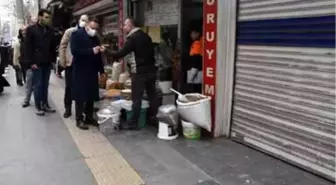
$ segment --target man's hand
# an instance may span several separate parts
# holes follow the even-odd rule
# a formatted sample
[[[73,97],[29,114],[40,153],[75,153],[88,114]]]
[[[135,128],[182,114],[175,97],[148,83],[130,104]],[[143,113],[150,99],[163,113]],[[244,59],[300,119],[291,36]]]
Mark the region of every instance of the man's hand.
[[[105,46],[101,46],[100,48],[100,52],[104,53],[106,51],[106,47]]]
[[[99,46],[97,46],[93,48],[93,50],[94,54],[98,54],[100,51],[101,47]]]
[[[32,69],[37,69],[39,67],[35,64],[34,64],[32,65],[31,66]]]

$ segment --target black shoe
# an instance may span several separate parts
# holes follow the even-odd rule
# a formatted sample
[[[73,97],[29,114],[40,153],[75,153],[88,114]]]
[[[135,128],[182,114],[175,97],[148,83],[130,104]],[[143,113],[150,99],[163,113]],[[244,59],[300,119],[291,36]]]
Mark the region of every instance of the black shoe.
[[[99,125],[95,119],[91,117],[87,117],[89,118],[85,118],[85,122],[86,124],[98,127]]]
[[[71,117],[72,113],[71,114],[71,109],[66,109],[64,115],[63,116],[64,118],[68,118]]]
[[[44,116],[45,114],[45,112],[41,109],[37,109],[36,114],[39,116]]]
[[[87,125],[82,121],[77,121],[76,124],[77,127],[82,130],[88,130],[89,129],[88,125]]]
[[[127,122],[129,121],[126,122],[120,125],[120,129],[123,130],[139,130],[139,129],[138,125],[131,122]]]
[[[29,102],[24,102],[22,105],[23,108],[25,108],[31,105],[30,104]]]
[[[17,85],[19,86],[23,86],[23,83],[22,82],[18,82]]]
[[[50,108],[50,106],[49,105],[45,105],[44,104],[43,109],[46,113],[54,113],[57,111],[54,109]]]

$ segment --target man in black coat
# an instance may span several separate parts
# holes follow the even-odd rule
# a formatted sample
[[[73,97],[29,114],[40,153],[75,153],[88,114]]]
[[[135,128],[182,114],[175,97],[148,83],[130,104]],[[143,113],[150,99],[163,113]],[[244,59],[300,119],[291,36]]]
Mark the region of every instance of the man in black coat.
[[[138,121],[140,114],[144,90],[146,90],[150,103],[150,107],[149,114],[151,121],[155,121],[158,105],[158,100],[156,88],[156,76],[157,68],[155,64],[154,52],[154,48],[152,40],[148,34],[144,32],[139,28],[135,26],[135,21],[131,18],[126,18],[124,25],[124,31],[128,34],[126,38],[125,44],[121,50],[117,52],[113,51],[107,51],[116,58],[121,58],[129,54],[134,55],[130,59],[130,61],[127,61],[131,69],[132,87],[132,102],[133,100],[132,109],[132,119],[128,122],[126,124],[122,124],[122,129],[126,129],[133,130],[138,129]]]
[[[84,29],[79,29],[72,33],[70,40],[70,46],[73,57],[72,65],[73,69],[72,97],[75,102],[76,112],[76,121],[77,127],[84,130],[88,130],[88,124],[97,125],[96,121],[93,118],[94,101],[99,101],[99,74],[104,76],[104,69],[101,51],[103,51],[96,33],[99,26],[97,19],[91,19]],[[85,114],[85,118],[84,120],[83,114]]]
[[[2,59],[1,57],[0,64],[0,96],[3,92],[4,91],[4,87],[6,87],[10,86],[10,85],[6,79],[2,76],[5,72],[5,69],[7,65],[6,61],[2,60]],[[0,53],[1,56],[3,54],[1,53]]]
[[[48,101],[48,92],[50,76],[52,64],[56,59],[56,42],[54,32],[50,27],[51,21],[51,13],[47,10],[43,9],[38,12],[38,23],[27,28],[26,36],[25,41],[25,57],[26,63],[30,66],[33,71],[33,81],[34,91],[35,105],[37,110],[36,114],[42,116],[47,112],[52,113],[56,111],[50,108]]]

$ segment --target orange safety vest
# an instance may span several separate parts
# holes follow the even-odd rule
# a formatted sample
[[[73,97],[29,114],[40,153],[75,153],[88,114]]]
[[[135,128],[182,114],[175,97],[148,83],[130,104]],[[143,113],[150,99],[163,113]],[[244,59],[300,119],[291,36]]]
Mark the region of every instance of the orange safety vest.
[[[199,55],[203,56],[203,37],[201,37],[200,40],[195,40],[192,44],[190,50],[190,56]]]

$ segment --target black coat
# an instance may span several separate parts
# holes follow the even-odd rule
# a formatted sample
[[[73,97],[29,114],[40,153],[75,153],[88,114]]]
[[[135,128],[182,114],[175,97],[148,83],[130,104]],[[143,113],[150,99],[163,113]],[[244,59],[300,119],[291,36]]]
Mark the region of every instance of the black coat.
[[[2,75],[3,75],[5,71],[6,63],[1,61],[0,62],[0,94],[3,90],[3,86],[4,87],[10,86],[8,82]]]
[[[10,64],[10,51],[8,46],[0,46],[0,48],[1,62],[3,67],[0,69],[0,73],[4,74],[2,73],[4,73],[4,68],[8,65]]]
[[[100,45],[99,39],[96,37],[90,37],[84,29],[80,29],[75,32],[71,35],[70,43],[71,51],[73,55],[73,73],[72,92],[72,96],[73,100],[78,101],[85,101],[83,102],[91,101],[95,101],[99,100],[99,73],[104,73],[104,68],[101,54],[93,54],[93,48]]]
[[[27,28],[25,40],[25,60],[28,66],[35,64],[39,66],[42,65],[50,65],[56,61],[56,55],[57,57],[56,50],[57,43],[56,39],[55,34],[52,28],[47,27],[43,27],[39,24],[38,23],[36,24],[31,26]]]
[[[131,72],[134,73],[138,74],[145,73],[151,73],[156,72],[157,68],[155,63],[156,63],[155,59],[154,46],[152,40],[148,34],[144,32],[140,29],[136,28],[129,33],[126,38],[125,44],[121,50],[117,52],[109,50],[108,52],[114,57],[119,59],[120,58],[124,57],[129,54],[133,53],[134,56],[130,58],[133,61],[128,61],[128,64],[131,68]]]

